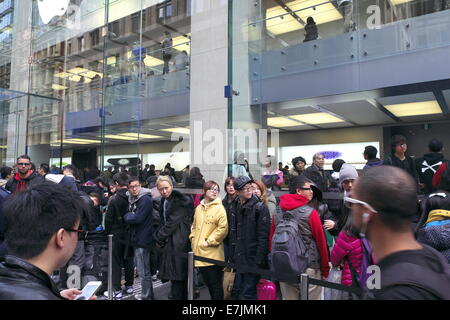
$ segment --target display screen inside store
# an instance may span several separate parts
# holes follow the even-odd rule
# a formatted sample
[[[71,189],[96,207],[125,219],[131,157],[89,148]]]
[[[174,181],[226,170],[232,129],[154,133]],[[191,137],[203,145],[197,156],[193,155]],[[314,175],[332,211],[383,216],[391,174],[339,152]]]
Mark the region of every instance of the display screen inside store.
[[[324,154],[325,160],[325,170],[332,170],[332,162],[337,159],[342,159],[347,163],[353,165],[357,169],[362,169],[367,162],[364,158],[363,153],[365,147],[370,145],[375,147],[380,153],[380,145],[379,141],[371,141],[369,142],[348,143],[336,144],[304,145],[302,146],[288,146],[280,147],[278,151],[279,162],[281,162],[285,165],[292,166],[291,160],[298,156],[303,156],[308,163],[309,166],[312,162],[313,154],[320,153]],[[268,148],[268,154],[275,155],[275,148]],[[378,153],[377,158],[381,155]]]

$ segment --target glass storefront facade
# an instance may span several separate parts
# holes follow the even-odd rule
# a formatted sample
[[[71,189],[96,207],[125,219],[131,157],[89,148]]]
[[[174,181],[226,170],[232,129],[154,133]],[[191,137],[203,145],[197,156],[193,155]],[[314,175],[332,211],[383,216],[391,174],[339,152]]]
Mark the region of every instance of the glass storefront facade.
[[[177,180],[181,182],[181,172],[187,165],[200,167],[206,178],[220,181],[231,172],[236,152],[243,152],[255,178],[259,178],[264,155],[273,154],[284,164],[289,164],[291,153],[288,148],[309,145],[319,146],[370,142],[377,143],[381,152],[387,152],[387,140],[391,133],[415,131],[416,137],[440,134],[448,124],[450,96],[450,71],[444,59],[449,52],[450,5],[448,1],[426,0],[362,0],[358,1],[284,0],[59,0],[5,1],[0,2],[0,85],[1,89],[0,158],[2,164],[13,165],[17,156],[28,153],[35,164],[48,163],[55,171],[70,162],[83,171],[82,180],[87,180],[95,172],[122,167],[137,175],[144,164],[153,164],[160,170],[169,162],[178,173]],[[433,124],[425,135],[419,130],[426,125]],[[354,165],[361,165],[364,159],[354,159]],[[419,144],[414,152],[422,153]]]

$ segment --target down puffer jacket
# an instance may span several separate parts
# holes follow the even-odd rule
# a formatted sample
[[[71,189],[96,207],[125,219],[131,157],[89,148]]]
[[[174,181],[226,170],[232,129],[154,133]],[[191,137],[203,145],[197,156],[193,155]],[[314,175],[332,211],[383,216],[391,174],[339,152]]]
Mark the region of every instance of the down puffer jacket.
[[[340,232],[335,244],[331,253],[331,261],[333,266],[336,267],[340,265],[344,265],[342,272],[341,284],[348,286],[352,286],[352,278],[350,269],[348,265],[348,260],[350,262],[357,273],[360,274],[361,272],[362,254],[362,244],[360,239],[350,236],[346,231]]]

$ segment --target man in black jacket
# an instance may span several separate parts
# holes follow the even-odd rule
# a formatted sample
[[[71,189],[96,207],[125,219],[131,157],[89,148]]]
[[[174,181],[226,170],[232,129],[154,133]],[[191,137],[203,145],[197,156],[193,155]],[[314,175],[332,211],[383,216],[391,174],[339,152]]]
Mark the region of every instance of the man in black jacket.
[[[16,164],[18,172],[8,181],[5,188],[12,193],[20,192],[23,191],[31,185],[37,183],[44,181],[44,177],[39,174],[30,168],[32,168],[31,158],[27,155],[22,155],[17,158],[17,162]]]
[[[112,282],[114,298],[119,299],[122,295],[122,287],[121,283],[122,273],[122,265],[125,271],[125,294],[133,294],[134,270],[134,261],[133,263],[134,252],[133,247],[128,246],[121,242],[127,240],[127,234],[128,226],[123,222],[123,217],[128,211],[128,197],[127,193],[128,189],[128,182],[129,178],[128,174],[122,172],[114,175],[113,179],[117,189],[116,193],[111,198],[108,205],[105,217],[105,234],[113,234],[113,245],[112,256],[113,260],[112,269]]]
[[[424,193],[429,194],[437,190],[433,187],[432,182],[433,175],[434,175],[441,164],[446,161],[442,152],[443,150],[443,142],[437,139],[432,139],[428,145],[429,153],[424,154],[424,156],[416,159],[416,164],[417,172],[419,177],[419,181],[424,185]]]
[[[235,247],[233,251],[234,261],[237,266],[239,288],[233,288],[232,296],[244,300],[256,300],[256,287],[261,275],[250,273],[244,270],[239,272],[239,267],[261,268],[267,268],[267,256],[269,252],[270,216],[268,208],[253,194],[252,183],[254,181],[244,175],[235,179],[233,188],[239,192],[239,199],[232,210],[235,210],[236,224],[236,228]]]
[[[366,236],[372,245],[378,268],[378,272],[368,278],[367,287],[370,291],[368,297],[381,300],[425,300],[450,299],[450,268],[442,254],[430,247],[417,242],[411,229],[411,221],[414,217],[417,201],[416,186],[411,176],[403,170],[390,166],[380,166],[369,169],[359,178],[352,190],[352,198],[344,198],[352,206],[352,222],[362,237]]]
[[[141,278],[141,294],[139,298],[143,300],[153,300],[154,298],[150,262],[150,247],[153,243],[152,234],[153,236],[153,206],[151,192],[149,189],[142,188],[138,178],[136,177],[131,177],[128,182],[128,196],[129,210],[123,217],[124,222],[130,226],[130,232],[129,241],[134,247],[136,265],[138,273]]]
[[[410,156],[406,155],[407,147],[407,141],[405,136],[399,135],[394,135],[391,139],[391,146],[392,154],[383,161],[383,165],[388,165],[397,167],[409,173],[417,184],[419,180],[414,159]]]
[[[0,264],[0,300],[50,300],[73,299],[82,292],[73,288],[59,292],[50,276],[54,270],[65,265],[72,255],[77,244],[81,212],[86,210],[79,196],[63,187],[49,182],[34,185],[24,191],[11,196],[4,203],[4,215],[7,226],[5,240],[9,253]]]
[[[320,153],[316,153],[313,157],[313,164],[305,170],[306,177],[313,181],[318,188],[323,192],[327,192],[329,187],[331,183],[331,175],[324,170],[324,164],[325,162],[324,155]]]

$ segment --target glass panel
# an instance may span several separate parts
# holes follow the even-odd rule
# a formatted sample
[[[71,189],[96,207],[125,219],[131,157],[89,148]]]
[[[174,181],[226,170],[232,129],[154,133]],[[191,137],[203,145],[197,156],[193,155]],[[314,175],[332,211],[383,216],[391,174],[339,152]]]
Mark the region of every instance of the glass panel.
[[[345,1],[296,0],[284,1],[262,0],[251,3],[242,3],[233,2],[235,6],[254,9],[244,10],[248,16],[235,12],[235,16],[245,16],[236,28],[235,35],[242,33],[248,46],[249,66],[249,74],[252,89],[251,101],[265,101],[259,81],[269,81],[275,77],[285,76],[316,71],[320,72],[326,68],[347,66],[347,71],[351,66],[355,84],[365,75],[360,73],[357,63],[390,56],[446,46],[450,43],[448,32],[450,13],[447,2],[431,0],[386,1],[376,0]],[[354,90],[359,90],[356,84]]]

